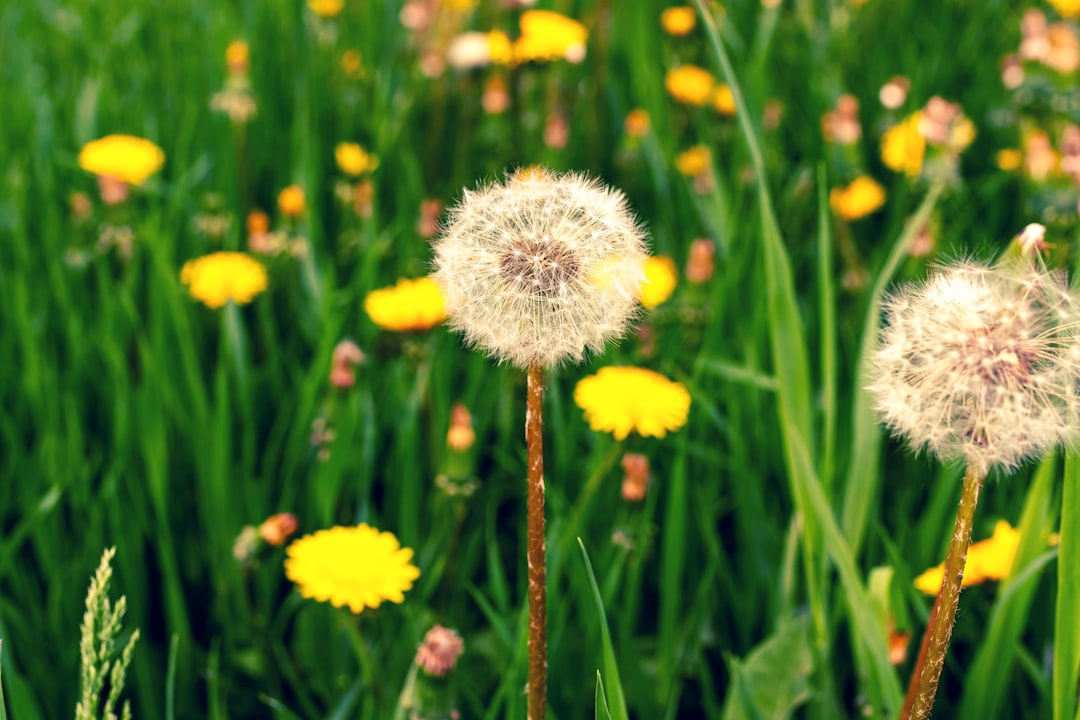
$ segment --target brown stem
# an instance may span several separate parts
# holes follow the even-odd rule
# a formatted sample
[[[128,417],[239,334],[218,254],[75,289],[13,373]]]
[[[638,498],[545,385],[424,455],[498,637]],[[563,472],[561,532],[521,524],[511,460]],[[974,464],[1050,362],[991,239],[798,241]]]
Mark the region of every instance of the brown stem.
[[[901,720],[925,720],[929,715],[933,705],[955,621],[967,552],[969,547],[974,515],[984,474],[969,467],[965,477],[953,535],[945,563],[942,585],[929,618],[901,714]]]
[[[547,672],[546,649],[546,550],[544,504],[545,489],[543,474],[542,431],[542,371],[539,365],[533,365],[528,368],[526,419],[525,427],[527,450],[527,547],[529,609],[527,709],[528,720],[545,720]]]

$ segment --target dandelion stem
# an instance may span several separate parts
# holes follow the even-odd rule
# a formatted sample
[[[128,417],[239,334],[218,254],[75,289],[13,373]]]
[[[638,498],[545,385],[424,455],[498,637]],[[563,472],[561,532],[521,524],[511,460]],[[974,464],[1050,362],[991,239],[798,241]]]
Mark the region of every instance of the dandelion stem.
[[[545,720],[547,671],[546,650],[546,552],[544,502],[545,490],[543,474],[542,431],[542,371],[539,365],[531,364],[527,372],[527,400],[525,429],[527,449],[527,547],[529,609],[527,709],[528,720]]]
[[[923,720],[929,716],[937,691],[956,616],[966,557],[970,542],[973,520],[984,473],[970,466],[964,477],[963,489],[952,538],[945,563],[942,585],[930,614],[901,715],[901,720]]]

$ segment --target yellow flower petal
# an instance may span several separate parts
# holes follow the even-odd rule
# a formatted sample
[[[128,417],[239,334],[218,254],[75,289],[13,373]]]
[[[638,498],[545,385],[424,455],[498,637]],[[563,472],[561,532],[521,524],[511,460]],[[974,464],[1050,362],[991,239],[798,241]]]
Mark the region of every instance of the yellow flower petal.
[[[360,613],[365,607],[376,608],[384,601],[399,603],[404,601],[404,592],[410,589],[421,572],[411,563],[413,550],[401,547],[397,538],[389,532],[380,532],[364,523],[354,527],[338,526],[302,537],[289,545],[286,551],[285,575],[296,584],[303,597],[329,602],[336,607],[348,607],[353,613]]]
[[[366,296],[364,303],[365,310],[374,323],[386,329],[397,331],[409,331],[426,330],[442,322],[445,318],[445,308],[443,295],[437,284],[431,278],[422,278],[414,280],[402,278],[394,286],[373,291]]]
[[[704,106],[711,100],[715,82],[714,78],[708,71],[693,65],[683,65],[669,71],[665,78],[665,86],[669,93],[677,102],[698,106]]]
[[[87,143],[81,150],[78,157],[78,164],[84,170],[99,175],[110,176],[132,185],[139,185],[160,169],[165,162],[165,155],[161,148],[149,140],[127,135],[113,134]]]
[[[969,547],[965,562],[965,567],[961,585],[967,587],[991,580],[1002,580],[1008,577],[1020,539],[1020,533],[1007,522],[999,519],[990,538],[974,543]],[[916,588],[927,595],[936,595],[940,590],[944,575],[944,564],[926,570],[913,581]]]
[[[579,381],[574,392],[575,403],[584,410],[586,420],[593,430],[611,432],[617,440],[623,440],[633,431],[643,436],[663,437],[668,432],[681,428],[687,421],[691,399],[689,393],[684,386],[650,370],[633,367],[604,367],[595,374]]]
[[[665,302],[672,295],[677,283],[677,272],[675,264],[671,258],[663,256],[657,256],[648,258],[645,264],[645,280],[641,288],[641,304],[646,308],[651,309]]]
[[[258,261],[242,253],[232,252],[217,252],[185,263],[180,272],[181,283],[187,286],[191,296],[212,308],[220,308],[230,300],[237,304],[246,304],[267,288],[267,271]]]
[[[927,143],[919,131],[919,125],[921,112],[916,112],[903,121],[886,131],[882,137],[881,153],[884,164],[891,169],[898,172],[903,172],[910,178],[918,177],[921,172]]]
[[[876,211],[884,204],[886,197],[885,190],[874,179],[867,176],[860,176],[845,187],[833,188],[830,193],[830,206],[834,213],[845,220],[857,220]]]

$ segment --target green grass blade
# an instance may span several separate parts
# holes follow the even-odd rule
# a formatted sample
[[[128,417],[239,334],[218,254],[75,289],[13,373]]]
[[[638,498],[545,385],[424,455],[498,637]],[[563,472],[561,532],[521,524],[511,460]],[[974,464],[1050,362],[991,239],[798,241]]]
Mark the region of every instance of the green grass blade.
[[[821,560],[819,547],[820,527],[807,506],[803,490],[805,483],[799,476],[795,445],[800,444],[808,450],[814,446],[812,437],[809,363],[791,265],[772,203],[760,142],[735,73],[722,43],[714,20],[703,0],[694,0],[715,58],[734,97],[739,123],[750,155],[758,192],[769,339],[773,364],[777,382],[777,405],[784,437],[784,452],[796,510],[804,520],[803,557],[809,599],[818,645],[824,647],[827,642],[824,591],[824,566]]]
[[[879,482],[878,463],[882,438],[871,396],[866,389],[865,377],[872,352],[877,342],[882,297],[902,259],[907,256],[911,244],[926,221],[944,189],[944,185],[939,183],[932,186],[908,224],[895,243],[872,288],[863,328],[853,396],[852,446],[844,490],[842,526],[853,552],[858,553],[869,520],[873,501],[876,496]]]
[[[592,593],[592,597],[600,624],[603,669],[609,681],[610,697],[610,712],[609,717],[613,720],[629,720],[617,664],[608,626],[607,618],[599,588],[591,563],[583,542],[578,537],[578,541]]]
[[[601,674],[598,669],[596,679],[596,686],[594,700],[594,705],[595,709],[594,714],[595,720],[612,720],[604,690]],[[1,715],[0,720],[4,720]]]
[[[166,674],[166,701],[165,706],[166,720],[173,720],[174,716],[175,694],[175,685],[177,662],[177,656],[179,645],[179,633],[173,633],[170,643]]]
[[[1001,585],[980,645],[964,683],[964,695],[958,716],[962,720],[974,720],[1001,715],[1001,703],[1008,689],[1014,665],[1015,652],[1028,625],[1028,617],[1037,586],[1034,581],[1039,575],[1030,569],[1045,553],[1046,538],[1049,533],[1058,455],[1052,453],[1040,464],[1028,493],[1017,529],[1021,537],[1009,576]]]
[[[1053,668],[1053,720],[1070,720],[1077,715],[1076,698],[1077,679],[1080,668],[1080,615],[1076,612],[1080,604],[1080,458],[1071,452],[1066,456],[1063,485],[1058,566],[1058,592],[1056,601]]]
[[[834,517],[820,484],[812,469],[808,451],[795,438],[796,457],[800,467],[800,476],[806,479],[806,493],[809,504],[820,520],[823,531],[825,549],[837,569],[849,609],[853,636],[864,645],[868,660],[867,664],[869,700],[875,704],[875,716],[889,717],[899,712],[902,700],[900,685],[895,671],[889,661],[886,643],[886,628],[869,593],[860,580],[853,552]]]
[[[818,164],[818,273],[817,279],[820,334],[822,434],[820,441],[819,473],[827,494],[831,494],[834,472],[837,418],[837,336],[836,299],[832,247],[833,243],[830,225],[826,172],[824,164]]]
[[[0,720],[7,720],[7,717],[3,693],[2,668],[2,658],[3,640],[0,638]]]

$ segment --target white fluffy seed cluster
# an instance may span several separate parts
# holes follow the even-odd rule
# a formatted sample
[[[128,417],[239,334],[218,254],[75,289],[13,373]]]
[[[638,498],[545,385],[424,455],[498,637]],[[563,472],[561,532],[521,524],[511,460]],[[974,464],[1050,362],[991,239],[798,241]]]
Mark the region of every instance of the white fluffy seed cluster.
[[[1009,470],[1028,458],[1036,457],[1058,444],[1072,442],[1080,432],[1078,385],[1080,381],[1080,304],[1063,273],[1038,267],[1032,259],[1018,258],[991,266],[968,260],[936,268],[925,282],[910,284],[884,301],[887,319],[872,364],[871,392],[876,396],[878,413],[895,434],[905,436],[916,450],[927,448],[944,460],[964,459],[971,469],[985,473],[994,465]]]
[[[498,360],[523,368],[534,365],[552,367],[566,360],[581,361],[586,350],[601,352],[606,342],[622,335],[637,312],[646,256],[645,236],[630,210],[623,194],[581,174],[559,174],[531,168],[517,173],[504,182],[465,192],[462,201],[452,209],[443,232],[435,244],[434,278],[444,293],[450,327],[463,333],[468,343],[482,349]]]

